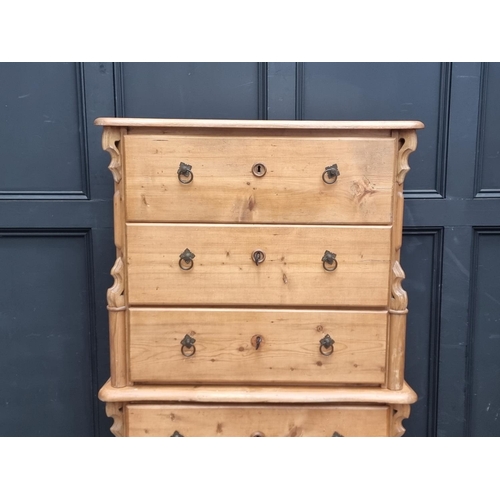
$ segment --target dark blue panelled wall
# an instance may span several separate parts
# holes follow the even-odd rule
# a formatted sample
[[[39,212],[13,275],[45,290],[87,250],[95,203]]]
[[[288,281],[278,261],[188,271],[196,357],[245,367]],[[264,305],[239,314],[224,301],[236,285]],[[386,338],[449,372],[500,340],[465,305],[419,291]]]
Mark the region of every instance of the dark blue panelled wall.
[[[106,290],[111,284],[110,270],[114,260],[112,221],[113,180],[107,168],[109,156],[100,149],[101,128],[92,124],[97,116],[253,119],[338,120],[422,120],[427,127],[418,133],[418,151],[410,157],[411,172],[406,179],[405,225],[402,264],[408,278],[403,282],[409,296],[406,379],[420,395],[406,424],[407,436],[500,436],[500,220],[500,63],[14,63],[1,63],[0,68],[0,358],[0,436],[109,436],[110,423],[96,394],[109,375]]]

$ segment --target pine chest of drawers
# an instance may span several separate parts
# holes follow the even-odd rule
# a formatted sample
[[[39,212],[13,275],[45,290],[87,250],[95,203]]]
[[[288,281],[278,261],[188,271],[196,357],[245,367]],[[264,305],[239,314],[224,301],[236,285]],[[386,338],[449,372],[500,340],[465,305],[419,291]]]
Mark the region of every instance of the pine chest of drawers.
[[[110,168],[115,181],[114,226],[117,257],[111,273],[115,280],[107,295],[110,323],[111,377],[98,394],[113,421],[112,432],[118,436],[397,436],[404,434],[402,423],[417,396],[404,380],[404,367],[407,296],[401,285],[405,275],[399,263],[403,214],[403,181],[408,169],[408,156],[416,147],[416,130],[424,126],[419,122],[350,122],[175,120],[100,118],[95,123],[103,126],[103,148],[111,154]]]

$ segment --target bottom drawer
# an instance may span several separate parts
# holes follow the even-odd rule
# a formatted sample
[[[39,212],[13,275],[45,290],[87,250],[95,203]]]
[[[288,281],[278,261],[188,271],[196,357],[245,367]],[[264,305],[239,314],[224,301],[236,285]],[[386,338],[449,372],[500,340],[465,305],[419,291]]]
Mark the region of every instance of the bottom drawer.
[[[281,405],[219,405],[215,406],[205,405],[139,405],[128,404],[125,410],[125,436],[167,437],[178,434],[184,437],[281,437],[330,437],[337,433],[343,436],[388,436],[390,425],[390,408],[386,406],[304,405],[299,406]]]

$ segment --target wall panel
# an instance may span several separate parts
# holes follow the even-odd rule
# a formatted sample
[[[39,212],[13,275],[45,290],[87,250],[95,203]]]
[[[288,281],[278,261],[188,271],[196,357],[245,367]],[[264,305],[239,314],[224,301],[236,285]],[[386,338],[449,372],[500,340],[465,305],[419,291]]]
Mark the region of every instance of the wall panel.
[[[88,193],[88,173],[85,113],[84,82],[82,66],[78,63],[3,63],[0,73],[0,136],[2,140],[0,151],[0,198],[42,199],[51,198],[86,198]]]
[[[0,234],[0,273],[2,280],[0,291],[1,316],[0,325],[0,377],[1,383],[0,436],[89,436],[94,435],[93,409],[97,402],[93,399],[92,378],[92,320],[89,307],[93,300],[89,267],[90,237],[88,233],[14,232]]]

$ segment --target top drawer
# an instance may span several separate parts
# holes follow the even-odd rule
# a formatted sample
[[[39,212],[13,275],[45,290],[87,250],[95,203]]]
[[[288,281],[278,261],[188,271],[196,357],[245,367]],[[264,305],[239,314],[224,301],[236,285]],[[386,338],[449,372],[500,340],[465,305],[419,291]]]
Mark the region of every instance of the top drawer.
[[[340,224],[390,224],[392,219],[392,194],[396,148],[394,138],[340,137],[264,137],[149,135],[127,135],[124,139],[127,220],[131,222],[182,222]],[[181,162],[192,166],[193,179],[189,184],[180,183],[177,173]],[[326,184],[322,178],[326,167],[336,164],[340,173],[336,183]],[[261,177],[254,175],[251,168],[256,164],[263,164],[260,168]],[[190,178],[181,176],[184,181]]]

